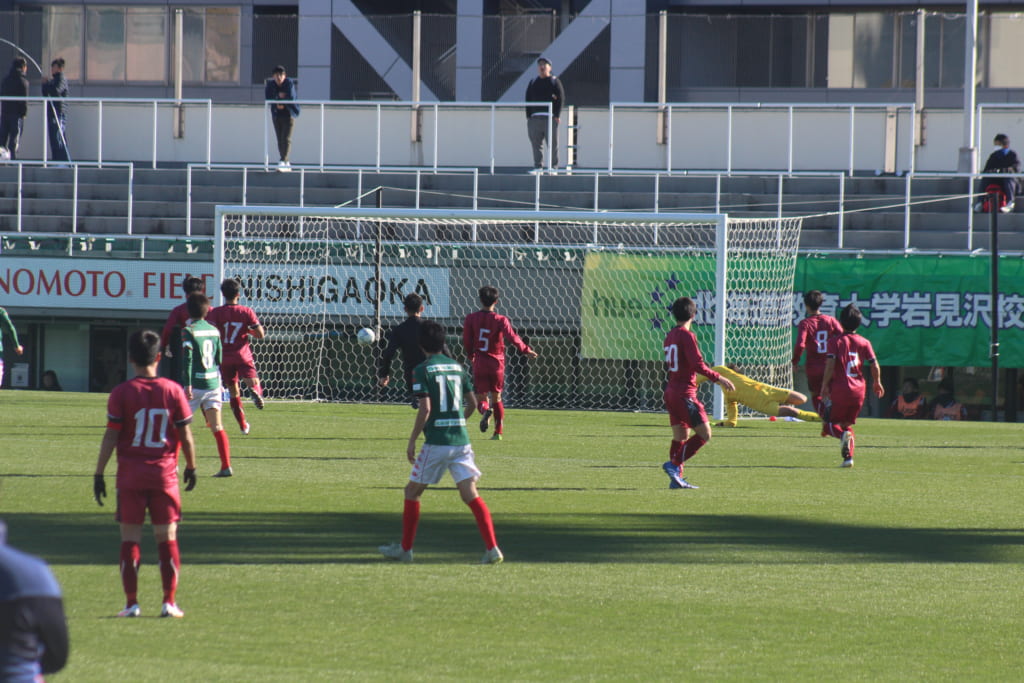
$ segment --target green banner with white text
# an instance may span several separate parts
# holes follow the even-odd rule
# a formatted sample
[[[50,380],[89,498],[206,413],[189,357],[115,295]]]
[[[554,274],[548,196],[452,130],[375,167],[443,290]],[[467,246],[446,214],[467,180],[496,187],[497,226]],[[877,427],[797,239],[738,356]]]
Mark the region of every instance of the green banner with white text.
[[[798,258],[792,300],[793,330],[803,315],[802,291],[820,289],[826,297],[822,312],[833,315],[850,302],[858,304],[865,318],[860,332],[871,341],[882,365],[986,366],[991,363],[989,354],[992,317],[989,257],[960,256],[901,256],[813,255]],[[659,360],[663,338],[674,323],[667,307],[679,296],[691,296],[698,304],[698,315],[693,328],[706,358],[711,359],[714,309],[714,258],[674,257],[661,254],[620,254],[594,253],[587,255],[584,271],[582,311],[582,355],[586,358],[629,360]],[[1000,366],[1024,368],[1024,259],[1005,257],[1000,260],[999,327]],[[744,302],[729,301],[730,320],[735,320],[737,307],[753,312],[771,308],[770,302],[757,300],[757,292],[750,292]],[[730,334],[749,334],[757,328],[749,323],[730,330]]]

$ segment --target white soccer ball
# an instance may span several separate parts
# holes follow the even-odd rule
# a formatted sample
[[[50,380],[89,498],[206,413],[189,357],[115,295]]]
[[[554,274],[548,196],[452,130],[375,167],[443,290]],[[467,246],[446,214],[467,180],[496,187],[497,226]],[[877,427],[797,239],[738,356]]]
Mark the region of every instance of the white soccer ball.
[[[367,345],[376,342],[376,334],[371,328],[362,328],[357,333],[357,341],[361,344]]]

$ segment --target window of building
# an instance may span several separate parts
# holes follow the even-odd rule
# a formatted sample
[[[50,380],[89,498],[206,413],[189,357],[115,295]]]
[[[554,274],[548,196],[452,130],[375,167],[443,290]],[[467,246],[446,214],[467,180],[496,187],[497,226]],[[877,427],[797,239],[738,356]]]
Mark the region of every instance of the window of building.
[[[93,6],[84,7],[50,6],[43,9],[43,56],[64,57],[67,62],[65,73],[70,80],[98,83],[170,83],[173,79],[173,43],[174,9],[155,7]],[[236,7],[198,8],[184,10],[184,81],[192,84],[215,83],[238,83],[240,78],[240,9]]]

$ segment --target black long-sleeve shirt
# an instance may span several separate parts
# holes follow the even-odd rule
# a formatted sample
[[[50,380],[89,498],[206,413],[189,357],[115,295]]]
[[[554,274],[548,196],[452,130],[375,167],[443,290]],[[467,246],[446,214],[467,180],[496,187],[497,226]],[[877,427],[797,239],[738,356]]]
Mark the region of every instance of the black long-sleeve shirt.
[[[10,71],[0,84],[0,95],[16,97],[27,97],[29,93],[29,82],[22,71],[12,67]],[[0,106],[0,116],[8,120],[27,117],[28,103],[24,100],[4,100]]]
[[[544,78],[539,76],[530,81],[527,88],[525,101],[541,103],[545,106],[526,106],[526,114],[528,118],[535,113],[547,113],[547,103],[552,103],[552,114],[553,118],[559,118],[562,106],[565,99],[564,89],[560,80],[554,76]]]
[[[41,90],[43,97],[64,98],[69,96],[68,82],[62,71],[58,71],[51,79],[43,82]],[[62,117],[66,114],[66,110],[67,104],[60,100],[54,100],[49,103],[53,108],[47,110],[48,118],[52,119],[55,111],[57,116]]]
[[[420,316],[411,316],[387,333],[387,345],[381,357],[378,369],[378,378],[390,377],[391,364],[398,350],[402,349],[402,363],[404,376],[410,391],[412,373],[413,369],[425,360],[426,356],[419,344],[418,338],[420,325],[423,320]],[[450,355],[446,344],[442,351],[446,355]]]
[[[1020,173],[1022,167],[1021,162],[1016,152],[1011,149],[998,149],[989,156],[983,169],[983,172],[988,173],[992,172],[999,173]]]

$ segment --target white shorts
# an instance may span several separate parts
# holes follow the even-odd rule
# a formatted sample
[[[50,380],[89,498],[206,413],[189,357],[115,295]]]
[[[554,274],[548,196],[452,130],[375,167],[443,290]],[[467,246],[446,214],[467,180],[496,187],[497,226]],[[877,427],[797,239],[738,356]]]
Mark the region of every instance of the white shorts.
[[[189,403],[191,409],[194,414],[210,409],[220,410],[222,406],[222,391],[219,386],[218,388],[208,390],[202,393],[197,392],[193,387],[193,397]]]
[[[482,473],[476,466],[471,445],[453,446],[424,444],[419,453],[413,466],[409,481],[420,484],[429,485],[436,484],[441,481],[446,470],[450,472],[456,483],[469,479],[478,480]]]

